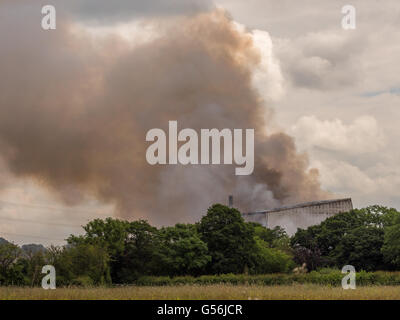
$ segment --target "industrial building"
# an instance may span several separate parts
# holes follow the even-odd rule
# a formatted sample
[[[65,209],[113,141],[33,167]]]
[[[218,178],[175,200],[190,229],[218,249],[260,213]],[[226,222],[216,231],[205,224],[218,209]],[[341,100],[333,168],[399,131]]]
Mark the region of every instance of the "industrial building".
[[[299,228],[305,229],[310,226],[318,224],[325,220],[327,218],[342,212],[346,212],[353,209],[352,201],[350,197],[345,199],[341,199],[318,201],[303,203],[290,206],[286,206],[268,210],[248,213],[243,214],[245,221],[259,223],[264,226],[271,229],[277,226],[279,226],[285,229],[288,235],[293,235],[297,230]]]

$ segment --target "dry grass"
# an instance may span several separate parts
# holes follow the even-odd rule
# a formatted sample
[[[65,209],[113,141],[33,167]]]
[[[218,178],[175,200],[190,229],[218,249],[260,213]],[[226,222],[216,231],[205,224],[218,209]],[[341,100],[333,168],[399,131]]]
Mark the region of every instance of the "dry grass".
[[[185,285],[181,286],[151,287],[139,287],[133,286],[114,288],[61,288],[54,290],[44,290],[40,288],[26,288],[4,287],[0,288],[0,300],[8,299],[11,300],[17,299],[42,300],[50,299],[65,300],[95,300],[99,299],[114,300],[139,300],[143,299],[148,300],[182,300],[231,299],[246,300],[250,299],[271,300],[285,300],[298,299],[303,300],[328,299],[356,299],[361,300],[400,299],[400,287],[392,286],[377,286],[359,287],[355,290],[344,290],[340,287],[332,287],[316,285],[269,286],[254,286],[212,285],[206,286]]]

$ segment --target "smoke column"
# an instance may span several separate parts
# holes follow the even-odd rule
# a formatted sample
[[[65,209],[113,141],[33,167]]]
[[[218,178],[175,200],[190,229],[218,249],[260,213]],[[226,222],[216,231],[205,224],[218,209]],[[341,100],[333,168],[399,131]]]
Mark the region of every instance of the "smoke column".
[[[223,10],[149,21],[156,34],[155,38],[134,46],[114,34],[97,41],[91,35],[80,32],[73,21],[59,14],[56,32],[45,32],[39,28],[38,16],[31,19],[10,9],[9,14],[0,16],[0,153],[9,170],[17,177],[31,179],[59,195],[61,200],[68,204],[79,203],[87,193],[106,203],[115,204],[115,215],[130,219],[144,218],[156,224],[197,221],[209,205],[217,202],[226,203],[229,194],[234,194],[234,205],[244,211],[269,208],[300,201],[317,200],[329,196],[320,188],[317,170],[308,170],[307,155],[297,153],[293,139],[284,132],[266,136],[265,131],[271,113],[252,83],[253,71],[260,62],[260,52],[254,45],[251,33],[238,29]],[[255,152],[255,170],[251,176],[234,176],[234,165],[182,166],[151,166],[146,162],[145,153],[149,144],[145,140],[146,132],[153,128],[161,128],[168,132],[168,120],[178,120],[179,129],[192,128],[198,131],[202,128],[254,128],[256,133]]]

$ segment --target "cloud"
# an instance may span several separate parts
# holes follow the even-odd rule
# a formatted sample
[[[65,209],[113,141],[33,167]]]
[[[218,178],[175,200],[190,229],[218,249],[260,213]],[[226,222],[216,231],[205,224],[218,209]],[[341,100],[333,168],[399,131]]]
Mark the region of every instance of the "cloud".
[[[254,44],[260,51],[261,60],[256,69],[253,76],[254,85],[267,101],[277,101],[284,95],[284,79],[282,73],[280,64],[275,54],[272,40],[268,32],[260,30],[252,30],[252,35]]]
[[[4,40],[0,49],[0,91],[6,92],[0,101],[0,129],[1,155],[14,175],[21,178],[30,178],[52,190],[68,205],[81,203],[83,194],[93,196],[104,203],[115,205],[118,216],[133,219],[146,218],[159,225],[181,222],[197,221],[209,204],[223,201],[235,190],[244,190],[234,194],[237,207],[243,210],[252,210],[253,206],[268,208],[278,202],[284,204],[325,198],[327,194],[320,189],[317,172],[308,171],[308,157],[297,153],[293,138],[282,132],[266,136],[264,118],[267,107],[254,86],[253,74],[261,62],[261,71],[267,70],[265,88],[280,74],[276,65],[269,68],[268,62],[273,62],[268,34],[259,32],[255,34],[237,26],[223,10],[154,22],[159,37],[133,48],[118,37],[95,39],[77,31],[74,22],[59,18],[56,32],[44,32],[33,18],[17,25],[11,37],[6,34],[14,21],[12,16],[0,21],[0,32]],[[232,166],[214,167],[198,170],[190,167],[150,166],[146,161],[146,132],[153,128],[165,128],[171,119],[178,121],[180,128],[255,128],[255,173],[250,177],[236,178]],[[263,191],[249,197],[251,188],[241,188],[244,184]],[[206,179],[205,169],[213,179]],[[258,45],[254,46],[255,37]]]
[[[376,30],[389,26],[395,26],[399,25],[398,12],[398,0],[386,0],[385,2],[373,0],[353,0],[349,3],[338,1],[304,0],[300,1],[286,0],[250,0],[246,1],[232,0],[215,0],[216,3],[231,12],[235,20],[246,25],[251,28],[258,29],[267,30],[276,37],[287,38],[291,38],[301,36],[308,33],[317,32],[324,30],[335,30],[347,32],[342,29],[341,25],[341,21],[343,17],[341,10],[344,5],[350,4],[356,7],[357,13],[357,32],[364,32],[367,30]]]
[[[141,18],[148,17],[153,18],[163,16],[186,15],[212,10],[213,6],[212,0],[154,0],[150,1],[128,0],[71,0],[67,1],[61,0],[53,0],[54,4],[65,10],[66,10],[79,20],[83,20],[101,23],[120,22],[126,21],[135,18]]]
[[[400,174],[399,170],[400,154],[398,143],[400,136],[398,121],[400,114],[398,106],[400,101],[398,76],[400,68],[397,58],[400,54],[399,5],[397,0],[389,0],[384,3],[373,0],[354,0],[351,4],[357,8],[357,30],[346,31],[341,28],[341,9],[344,4],[333,1],[306,0],[297,2],[289,0],[276,1],[252,0],[241,2],[234,0],[215,0],[231,12],[235,20],[252,28],[268,31],[272,39],[272,51],[282,71],[284,94],[274,102],[276,119],[280,127],[291,128],[290,133],[295,136],[298,149],[310,153],[310,165],[319,169],[323,188],[335,193],[353,197],[356,207],[377,203],[400,207],[398,192],[400,188]]]
[[[398,206],[398,191],[400,188],[400,170],[396,168],[394,164],[389,162],[382,162],[376,163],[371,167],[367,169],[361,168],[355,164],[348,161],[326,158],[311,161],[311,165],[317,168],[321,175],[321,182],[326,189],[341,196],[351,196],[356,207],[362,207],[375,204],[381,204],[387,206]]]
[[[313,165],[320,171],[322,176],[321,181],[326,188],[332,192],[343,195],[350,195],[352,196],[362,194],[369,194],[377,191],[377,187],[374,181],[364,172],[358,167],[345,161],[330,159],[325,159],[322,161],[313,161]]]
[[[385,139],[383,133],[374,117],[367,115],[358,117],[349,125],[344,124],[340,119],[326,120],[319,120],[315,115],[310,116],[303,116],[291,127],[291,132],[296,138],[297,145],[304,150],[308,150],[311,148],[318,148],[345,152],[349,154],[357,154],[377,152],[384,146]]]
[[[323,189],[353,197],[355,204],[361,206],[376,203],[399,206],[400,173],[398,166],[400,155],[398,148],[400,133],[398,122],[400,116],[398,91],[391,92],[388,88],[398,88],[400,41],[398,10],[392,10],[398,6],[398,0],[387,0],[386,4],[373,0],[353,0],[357,10],[357,30],[349,32],[340,29],[341,5],[333,1],[307,0],[295,2],[291,0],[274,1],[250,0],[246,2],[235,0],[215,0],[231,12],[235,21],[258,31],[246,32],[259,50],[261,61],[252,72],[255,87],[265,100],[276,109],[277,122],[284,128],[291,128],[300,151],[309,151],[311,162],[304,162],[304,166],[319,168]],[[148,2],[130,1],[82,0],[78,1],[50,0],[24,1],[1,0],[0,22],[9,22],[9,26],[4,28],[0,55],[8,54],[16,63],[4,63],[3,74],[11,72],[8,81],[15,90],[3,90],[1,99],[6,100],[12,95],[20,96],[21,91],[33,101],[53,90],[55,95],[63,96],[63,90],[56,83],[62,83],[68,88],[83,87],[82,91],[70,96],[78,107],[69,107],[66,99],[57,99],[57,103],[49,106],[47,111],[60,110],[56,115],[71,113],[74,117],[86,112],[84,96],[93,96],[93,91],[87,91],[87,85],[102,78],[103,72],[98,73],[93,67],[108,60],[100,55],[112,53],[111,60],[121,54],[120,42],[110,43],[111,50],[102,51],[100,45],[87,52],[93,39],[82,35],[83,44],[79,45],[60,39],[58,33],[64,34],[63,28],[53,33],[44,33],[39,29],[41,16],[39,5],[56,4],[58,19],[71,18],[87,28],[87,22],[97,22],[90,26],[90,33],[105,37],[123,36],[122,52],[129,41],[129,50],[155,41],[158,29],[142,21],[172,20],[172,16],[204,11],[213,6],[212,1],[154,1]],[[52,195],[38,196],[45,193],[37,184],[2,179],[0,183],[6,197],[17,202],[57,202]],[[262,184],[248,184],[242,181],[234,185],[232,193],[243,193],[252,202],[265,196],[270,203],[274,195]],[[215,103],[209,103],[188,113],[182,120],[192,126],[191,120],[201,116],[210,121],[224,117],[224,110]],[[218,173],[209,176],[203,172],[197,175],[198,181],[187,188],[187,195],[198,193],[191,207],[198,207],[209,200],[204,194],[200,195],[201,188],[208,188],[208,182],[218,180]],[[52,211],[37,214],[28,208],[16,209],[8,206],[3,213],[52,221],[64,219],[63,215],[56,217]],[[187,73],[198,70],[205,74],[213,72],[207,68],[179,68],[172,78],[160,77],[163,82],[176,82]],[[28,84],[37,82],[36,78],[23,76],[24,71],[28,73],[36,68],[47,90],[30,90]],[[29,233],[31,225],[7,224],[9,232]],[[171,191],[177,186],[175,172],[167,172],[162,177],[162,181],[170,181]],[[49,125],[51,121],[36,112],[27,121],[27,129],[32,118]],[[104,70],[109,77],[118,78],[110,63],[104,63]],[[186,170],[179,178],[192,182],[194,172]],[[144,81],[150,85],[161,81],[152,74]],[[132,56],[118,63],[122,70],[132,62]],[[240,85],[234,85],[232,90],[235,104],[242,98],[235,92]],[[26,60],[15,54],[17,48],[26,50]],[[42,140],[50,143],[55,136],[43,135]],[[223,188],[217,196],[226,201],[226,192]],[[7,41],[17,43],[19,38],[20,47],[6,46]],[[30,234],[47,233],[45,228],[39,228]],[[289,174],[286,180],[299,181],[295,175]],[[55,125],[54,132],[70,128]],[[256,117],[261,117],[271,108],[265,108]],[[139,62],[134,70],[145,70]],[[200,42],[193,38],[192,47],[196,47]],[[220,82],[229,83],[232,77],[227,77]],[[75,35],[77,40],[82,29],[77,29]],[[26,193],[27,198],[20,197],[22,190]],[[1,129],[18,130],[17,126]],[[165,200],[171,199],[171,195],[166,192]],[[127,93],[127,101],[135,100]],[[65,168],[69,168],[72,161],[67,161]],[[29,64],[30,59],[35,59],[36,64]],[[156,55],[152,49],[147,55]],[[23,114],[17,119],[25,121]],[[32,50],[37,45],[43,49]],[[135,77],[133,72],[126,79]],[[205,117],[213,111],[213,117]],[[49,76],[61,74],[48,80]],[[114,102],[110,98],[105,104]],[[76,140],[82,142],[77,133]],[[249,105],[247,111],[255,107]],[[103,137],[103,129],[98,136]]]
[[[366,97],[372,97],[379,96],[385,94],[396,95],[400,95],[400,88],[398,87],[394,87],[387,90],[375,91],[366,92],[361,95],[361,96]]]
[[[365,47],[365,41],[362,37],[358,37],[348,33],[344,35],[340,32],[320,32],[316,33],[311,33],[293,40],[284,39],[282,40],[276,39],[276,53],[281,62],[284,72],[288,80],[296,87],[318,90],[327,90],[338,89],[350,86],[358,82],[362,73],[360,66],[357,62],[357,57]]]
[[[213,10],[215,7],[212,0],[153,0],[149,1],[131,0],[66,0],[42,0],[28,1],[0,0],[0,5],[4,11],[7,5],[7,11],[15,11],[16,8],[20,14],[24,14],[28,17],[36,13],[38,20],[41,18],[41,8],[46,5],[53,5],[56,9],[57,17],[67,17],[72,20],[99,25],[108,25],[124,23],[134,20],[139,20],[145,18],[157,19],[161,17],[182,16],[186,16]]]

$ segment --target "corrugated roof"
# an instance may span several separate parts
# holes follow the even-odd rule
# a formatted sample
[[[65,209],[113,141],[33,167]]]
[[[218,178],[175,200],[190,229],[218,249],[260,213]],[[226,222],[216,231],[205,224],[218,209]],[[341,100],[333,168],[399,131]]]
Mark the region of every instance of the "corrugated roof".
[[[297,208],[314,206],[324,204],[334,203],[352,201],[351,198],[346,198],[342,199],[326,200],[319,201],[315,201],[302,203],[294,205],[284,206],[272,209],[265,210],[261,211],[257,211],[248,213],[245,213],[245,215],[262,214],[266,213],[275,212],[292,209]]]

